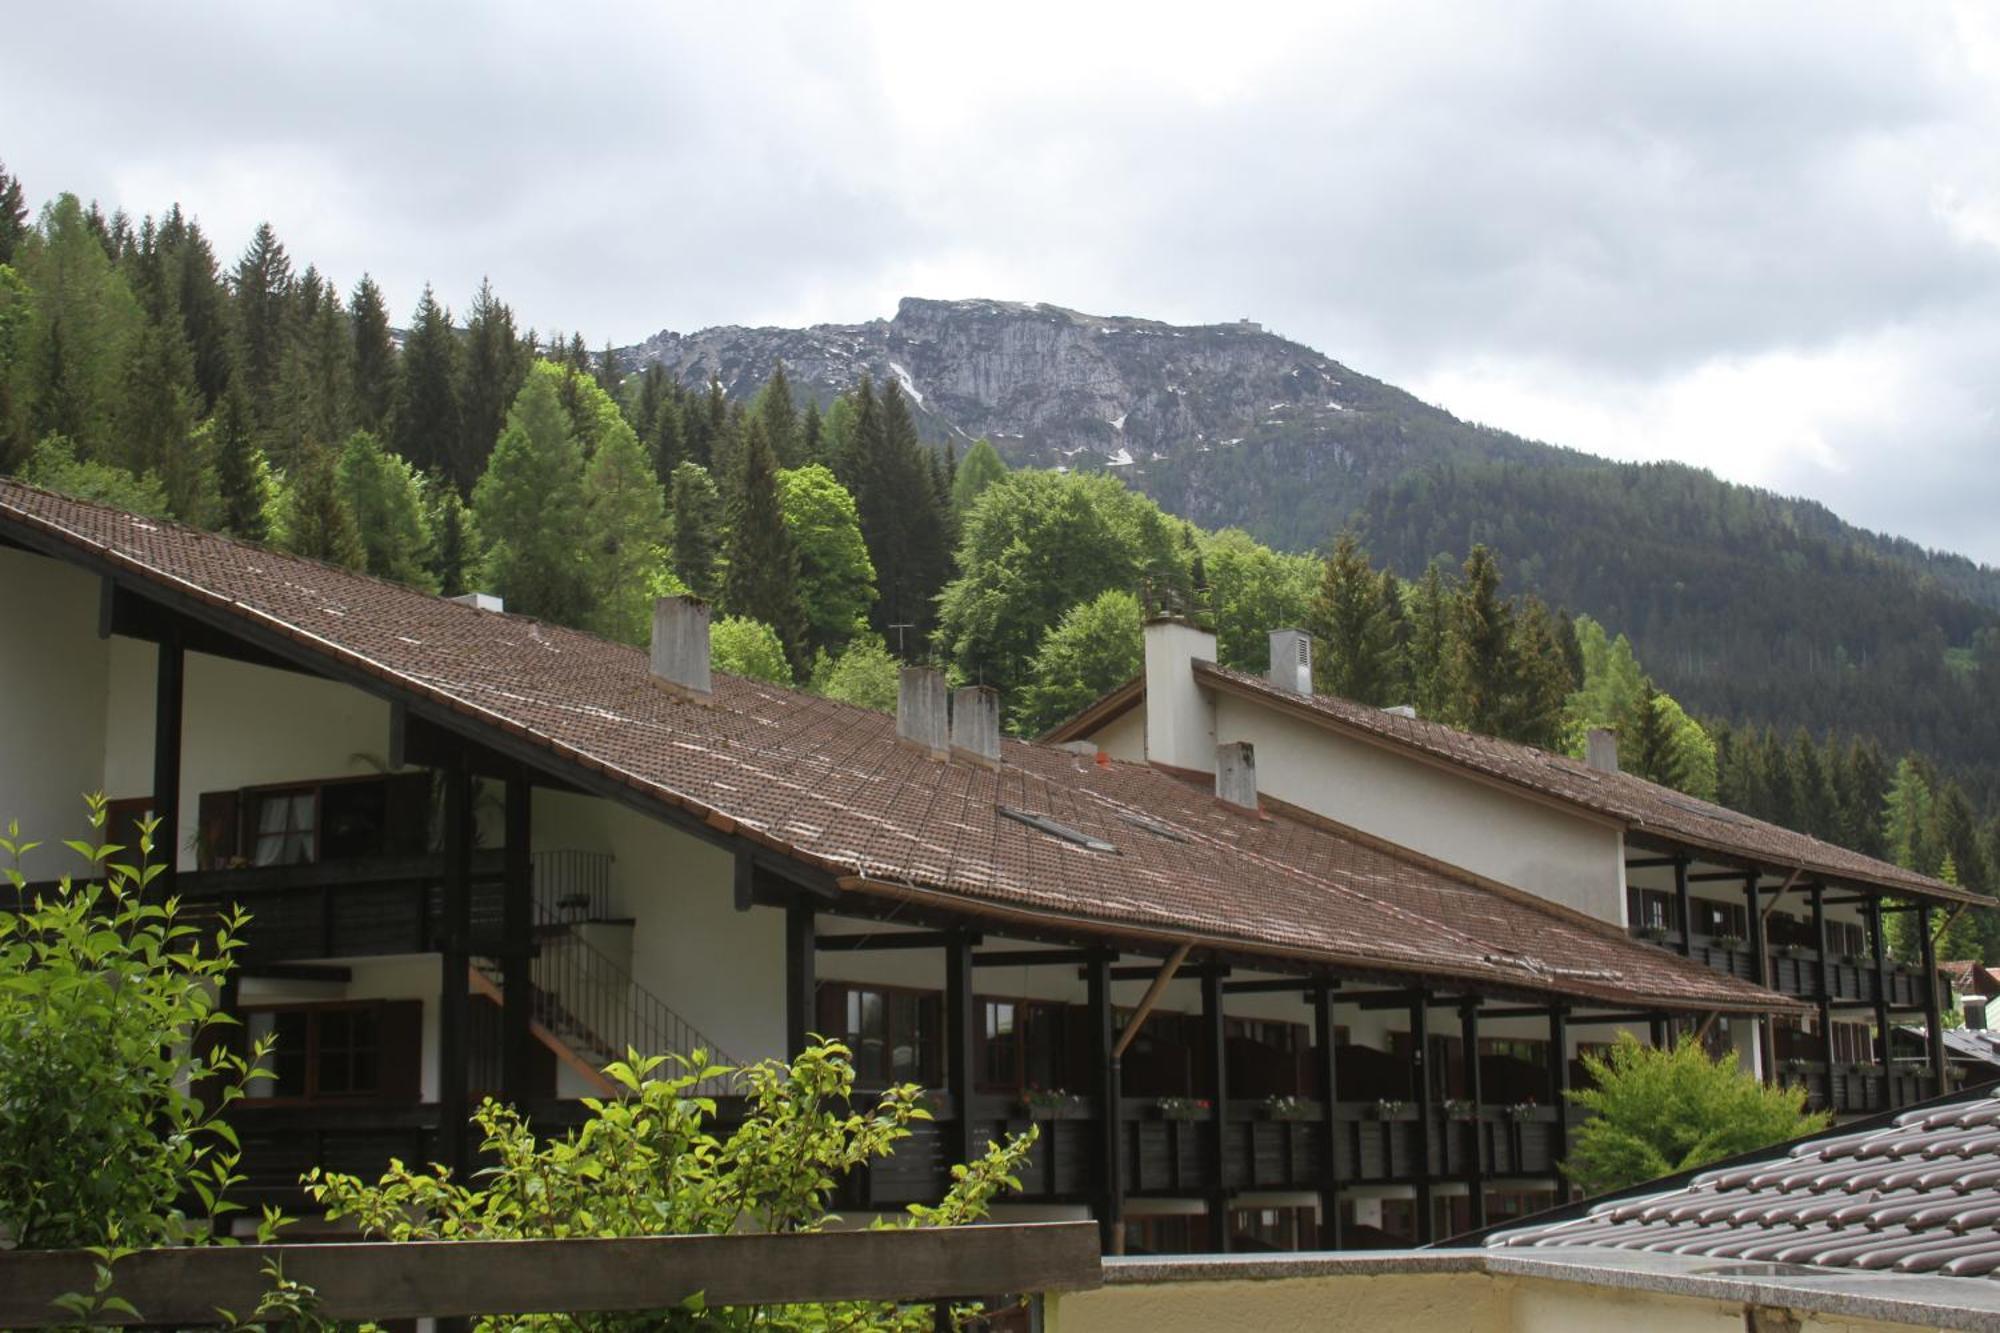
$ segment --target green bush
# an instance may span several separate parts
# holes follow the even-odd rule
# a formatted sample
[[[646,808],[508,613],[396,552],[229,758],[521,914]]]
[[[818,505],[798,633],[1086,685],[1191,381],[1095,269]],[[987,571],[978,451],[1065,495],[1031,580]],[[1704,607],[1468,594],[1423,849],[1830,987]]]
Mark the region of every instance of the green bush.
[[[197,1242],[214,1236],[216,1219],[234,1208],[223,1196],[238,1179],[236,1136],[218,1114],[242,1092],[266,1046],[236,1055],[215,1038],[232,1019],[217,1009],[217,990],[232,970],[244,915],[233,910],[201,930],[187,921],[177,901],[148,890],[164,867],[149,862],[155,846],[149,821],[135,849],[91,841],[68,842],[89,868],[82,882],[66,876],[50,890],[30,893],[19,864],[33,846],[11,822],[0,848],[17,905],[0,911],[0,1234],[19,1248],[154,1246]],[[101,836],[106,820],[103,798],[90,797],[90,827]],[[200,1217],[187,1214],[189,1201],[200,1203]]]
[[[1830,1121],[1825,1113],[1806,1113],[1802,1087],[1767,1087],[1728,1056],[1713,1060],[1696,1041],[1686,1040],[1666,1051],[1643,1046],[1631,1033],[1622,1033],[1607,1054],[1582,1056],[1596,1086],[1569,1092],[1571,1101],[1597,1114],[1580,1126],[1565,1170],[1577,1185],[1593,1195],[1694,1168],[1824,1129]]]

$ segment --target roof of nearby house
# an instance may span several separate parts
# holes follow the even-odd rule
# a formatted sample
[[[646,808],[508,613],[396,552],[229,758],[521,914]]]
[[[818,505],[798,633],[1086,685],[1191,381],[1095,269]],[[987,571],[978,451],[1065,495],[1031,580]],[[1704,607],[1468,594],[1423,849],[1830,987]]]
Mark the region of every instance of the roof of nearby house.
[[[1502,1231],[1486,1239],[1487,1246],[1591,1248],[1661,1252],[1734,1261],[1956,1276],[2000,1274],[2000,1096],[1983,1089],[1931,1102],[1851,1130],[1835,1131],[1679,1178],[1665,1186],[1590,1205],[1582,1215]]]
[[[1991,998],[2000,994],[2000,970],[1972,960],[1939,961],[1938,968],[1948,976],[1953,987],[1959,993]]]
[[[1627,773],[1600,771],[1581,761],[1522,744],[1476,734],[1327,695],[1304,695],[1281,687],[1260,676],[1199,661],[1193,667],[1202,684],[1251,697],[1348,734],[1502,782],[1622,823],[1629,831],[1786,871],[1796,869],[1827,879],[1958,902],[1985,901],[1944,882],[1742,814]],[[1062,742],[1086,736],[1144,699],[1143,680],[1136,680],[1107,695],[1043,738]]]
[[[1096,761],[1061,748],[1006,741],[1001,765],[932,757],[898,741],[892,717],[809,695],[718,674],[712,698],[697,701],[654,680],[644,651],[520,616],[491,613],[349,571],[0,480],[0,536],[107,575],[186,614],[527,753],[557,774],[622,791],[831,874],[844,890],[973,912],[994,920],[1163,946],[1187,939],[1212,948],[1378,975],[1457,979],[1477,989],[1566,995],[1677,1009],[1771,1010],[1796,1003],[1626,938],[1618,929],[1520,894],[1472,883],[1296,819],[1248,814],[1149,766]],[[1099,852],[1002,814],[1003,809],[1044,817],[1116,846]]]

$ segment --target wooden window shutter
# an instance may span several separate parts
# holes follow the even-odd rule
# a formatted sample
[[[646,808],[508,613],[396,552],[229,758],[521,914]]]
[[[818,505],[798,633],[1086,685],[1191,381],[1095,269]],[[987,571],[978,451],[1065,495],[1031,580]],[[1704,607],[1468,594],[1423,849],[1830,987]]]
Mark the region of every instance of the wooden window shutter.
[[[199,854],[198,865],[201,870],[226,869],[241,854],[240,831],[240,799],[237,790],[202,792],[198,801]]]
[[[420,1099],[422,1086],[424,1001],[419,1000],[383,1001],[380,1008],[381,1099],[393,1103],[415,1103]]]

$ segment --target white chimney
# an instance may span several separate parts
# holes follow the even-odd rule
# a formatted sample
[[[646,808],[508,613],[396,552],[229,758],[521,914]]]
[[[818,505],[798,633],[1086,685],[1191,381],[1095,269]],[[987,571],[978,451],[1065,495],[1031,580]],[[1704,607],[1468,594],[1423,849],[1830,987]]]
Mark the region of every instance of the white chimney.
[[[1620,772],[1617,733],[1613,730],[1602,728],[1591,728],[1587,735],[1586,763],[1590,768],[1607,773],[1616,773]]]
[[[1217,746],[1215,752],[1215,794],[1219,799],[1247,810],[1256,811],[1259,807],[1254,746],[1247,742],[1236,742]]]
[[[1310,635],[1302,629],[1280,628],[1269,632],[1269,681],[1282,689],[1309,696],[1313,693],[1312,678],[1312,644]]]
[[[1192,772],[1212,772],[1215,758],[1213,706],[1194,678],[1193,665],[1196,661],[1216,661],[1216,635],[1175,616],[1149,619],[1144,626],[1145,739],[1147,761]]]
[[[952,694],[950,724],[950,747],[954,754],[993,764],[1000,760],[1000,718],[999,691],[989,686],[967,686],[959,689]]]
[[[499,595],[481,592],[469,592],[447,599],[457,603],[470,606],[480,610],[499,613],[504,611],[504,601]]]
[[[897,712],[897,734],[900,739],[919,746],[940,758],[947,753],[949,744],[949,712],[946,682],[941,672],[925,667],[903,667],[900,673]]]
[[[654,604],[651,643],[651,672],[663,684],[700,696],[711,694],[710,609],[707,603],[693,596],[680,595],[658,598]]]

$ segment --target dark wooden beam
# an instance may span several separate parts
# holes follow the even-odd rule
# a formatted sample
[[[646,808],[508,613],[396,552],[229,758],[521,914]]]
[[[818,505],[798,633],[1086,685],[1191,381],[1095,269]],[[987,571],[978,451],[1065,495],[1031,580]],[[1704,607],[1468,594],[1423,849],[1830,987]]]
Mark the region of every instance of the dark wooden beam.
[[[1072,966],[1086,963],[1103,955],[1103,950],[1077,948],[1071,949],[1008,950],[980,952],[973,955],[974,967],[1029,966]]]
[[[439,1028],[439,1157],[457,1179],[465,1180],[470,1166],[468,1076],[470,1029],[470,870],[473,833],[471,774],[462,763],[448,763],[444,771],[443,833],[445,870],[442,898]]]
[[[1753,982],[1760,987],[1768,987],[1768,951],[1766,945],[1766,925],[1764,913],[1760,908],[1759,891],[1754,873],[1737,877],[1744,882],[1749,947],[1752,955]],[[1756,1019],[1760,1036],[1762,1080],[1768,1085],[1775,1082],[1775,1061],[1773,1051],[1773,1029],[1768,1019]]]
[[[1456,1124],[1457,1131],[1465,1134],[1470,1142],[1466,1158],[1465,1182],[1470,1206],[1470,1230],[1483,1229],[1487,1223],[1482,1135],[1482,1124],[1475,1120]],[[1476,1108],[1483,1103],[1480,1055],[1480,1008],[1476,1001],[1467,1001],[1460,1004],[1461,1038],[1465,1098]],[[1446,1133],[1453,1132],[1454,1124],[1447,1122]]]
[[[1340,1249],[1342,1226],[1340,1210],[1342,1180],[1339,1168],[1339,1138],[1344,1129],[1336,1111],[1340,1093],[1337,1064],[1337,1029],[1333,1014],[1333,997],[1336,983],[1323,982],[1313,991],[1315,1049],[1322,1097],[1322,1118],[1319,1127],[1321,1158],[1319,1177],[1320,1216],[1320,1246],[1325,1249]]]
[[[1220,977],[1211,975],[1201,978],[1202,1040],[1210,1068],[1208,1096],[1212,1103],[1211,1117],[1203,1124],[1204,1159],[1207,1173],[1206,1199],[1211,1251],[1224,1254],[1231,1250],[1228,1209],[1230,1195],[1227,1179],[1228,1080],[1225,1007]]]
[[[231,975],[236,978],[336,984],[344,984],[352,980],[353,970],[347,965],[288,962],[275,962],[260,964],[247,964]]]
[[[973,937],[963,932],[945,937],[945,1085],[951,1099],[955,1118],[947,1138],[950,1163],[970,1163],[981,1146],[974,1131],[973,1100],[976,1079],[974,1061],[977,1034],[975,1027],[978,1012],[973,995],[971,954]]]
[[[170,634],[157,645],[152,794],[152,811],[159,824],[154,831],[154,854],[162,868],[154,883],[162,899],[176,893],[180,845],[184,710],[185,654],[180,638]]]
[[[816,1009],[815,907],[803,898],[790,903],[785,910],[787,956],[785,982],[785,1007],[787,1026],[787,1059],[795,1058],[807,1045],[818,1024]]]
[[[1428,1044],[1430,998],[1425,992],[1416,992],[1408,1002],[1408,1015],[1411,1043],[1410,1080],[1417,1115],[1410,1127],[1415,1184],[1415,1197],[1418,1244],[1427,1245],[1437,1239],[1434,1215],[1432,1177],[1428,1152],[1433,1105]]]
[[[1676,911],[1679,917],[1678,952],[1685,957],[1691,955],[1692,937],[1692,899],[1689,880],[1689,863],[1687,858],[1678,856],[1670,859],[1674,869]]]
[[[1329,987],[1337,990],[1339,983],[1308,977],[1288,977],[1226,982],[1223,988],[1225,995],[1248,994],[1277,994],[1296,993],[1306,996],[1317,993],[1320,989]]]
[[[519,771],[505,783],[502,896],[502,1087],[504,1099],[519,1107],[530,1094],[530,1069],[533,1047],[531,1028],[534,1005],[531,971],[534,948],[534,924],[532,844],[532,786]]]
[[[1811,922],[1816,954],[1816,1009],[1823,1063],[1826,1069],[1826,1109],[1831,1111],[1835,1106],[1834,1087],[1835,1044],[1832,1017],[1833,981],[1827,938],[1827,925],[1825,907],[1825,892],[1822,886],[1815,884],[1810,891]]]
[[[1686,863],[1686,858],[1677,856],[1654,856],[1650,857],[1629,858],[1624,862],[1627,870],[1638,869],[1664,868]]]
[[[1877,1063],[1887,1087],[1892,1058],[1892,1033],[1889,997],[1890,974],[1887,961],[1882,905],[1878,902],[1864,909],[1870,934],[1871,958],[1875,980],[1874,1015],[1877,1033]],[[1890,1110],[1894,1108],[1892,1100],[1885,1098]]]
[[[1111,1000],[1111,968],[1108,956],[1100,956],[1087,967],[1086,1005],[1091,1065],[1095,1073],[1096,1129],[1093,1157],[1093,1210],[1098,1221],[1101,1252],[1108,1254],[1124,1253],[1122,1103],[1122,1062],[1115,1041],[1115,1015]]]
[[[953,948],[962,943],[977,944],[980,939],[979,935],[960,931],[914,931],[891,933],[822,934],[816,936],[816,947],[821,951],[861,951]]]
[[[1160,972],[1158,965],[1143,964],[1112,966],[1109,970],[1109,978],[1114,981],[1153,980]],[[1213,975],[1219,978],[1227,978],[1231,973],[1231,967],[1220,964],[1203,964],[1192,966],[1182,965],[1177,970],[1177,978],[1196,979]],[[1088,980],[1090,966],[1078,968],[1078,979]]]
[[[1920,943],[1920,960],[1924,974],[1922,983],[1928,1059],[1933,1096],[1943,1096],[1946,1090],[1946,1053],[1943,1040],[1942,1008],[1934,937],[1931,929],[1933,910],[1930,904],[1926,903],[1919,908],[1918,923]]]
[[[311,674],[295,662],[247,644],[227,633],[185,619],[105,578],[100,585],[98,635],[102,640],[115,636],[159,644],[176,639],[184,650],[288,673]]]
[[[1567,1158],[1569,1147],[1570,1104],[1567,1094],[1570,1090],[1568,1053],[1567,1012],[1565,1006],[1557,1005],[1551,1009],[1549,1017],[1550,1088],[1552,1103],[1556,1116],[1552,1162],[1559,1163]],[[1555,1174],[1558,1185],[1558,1202],[1562,1202],[1567,1193],[1567,1176],[1558,1168]]]

